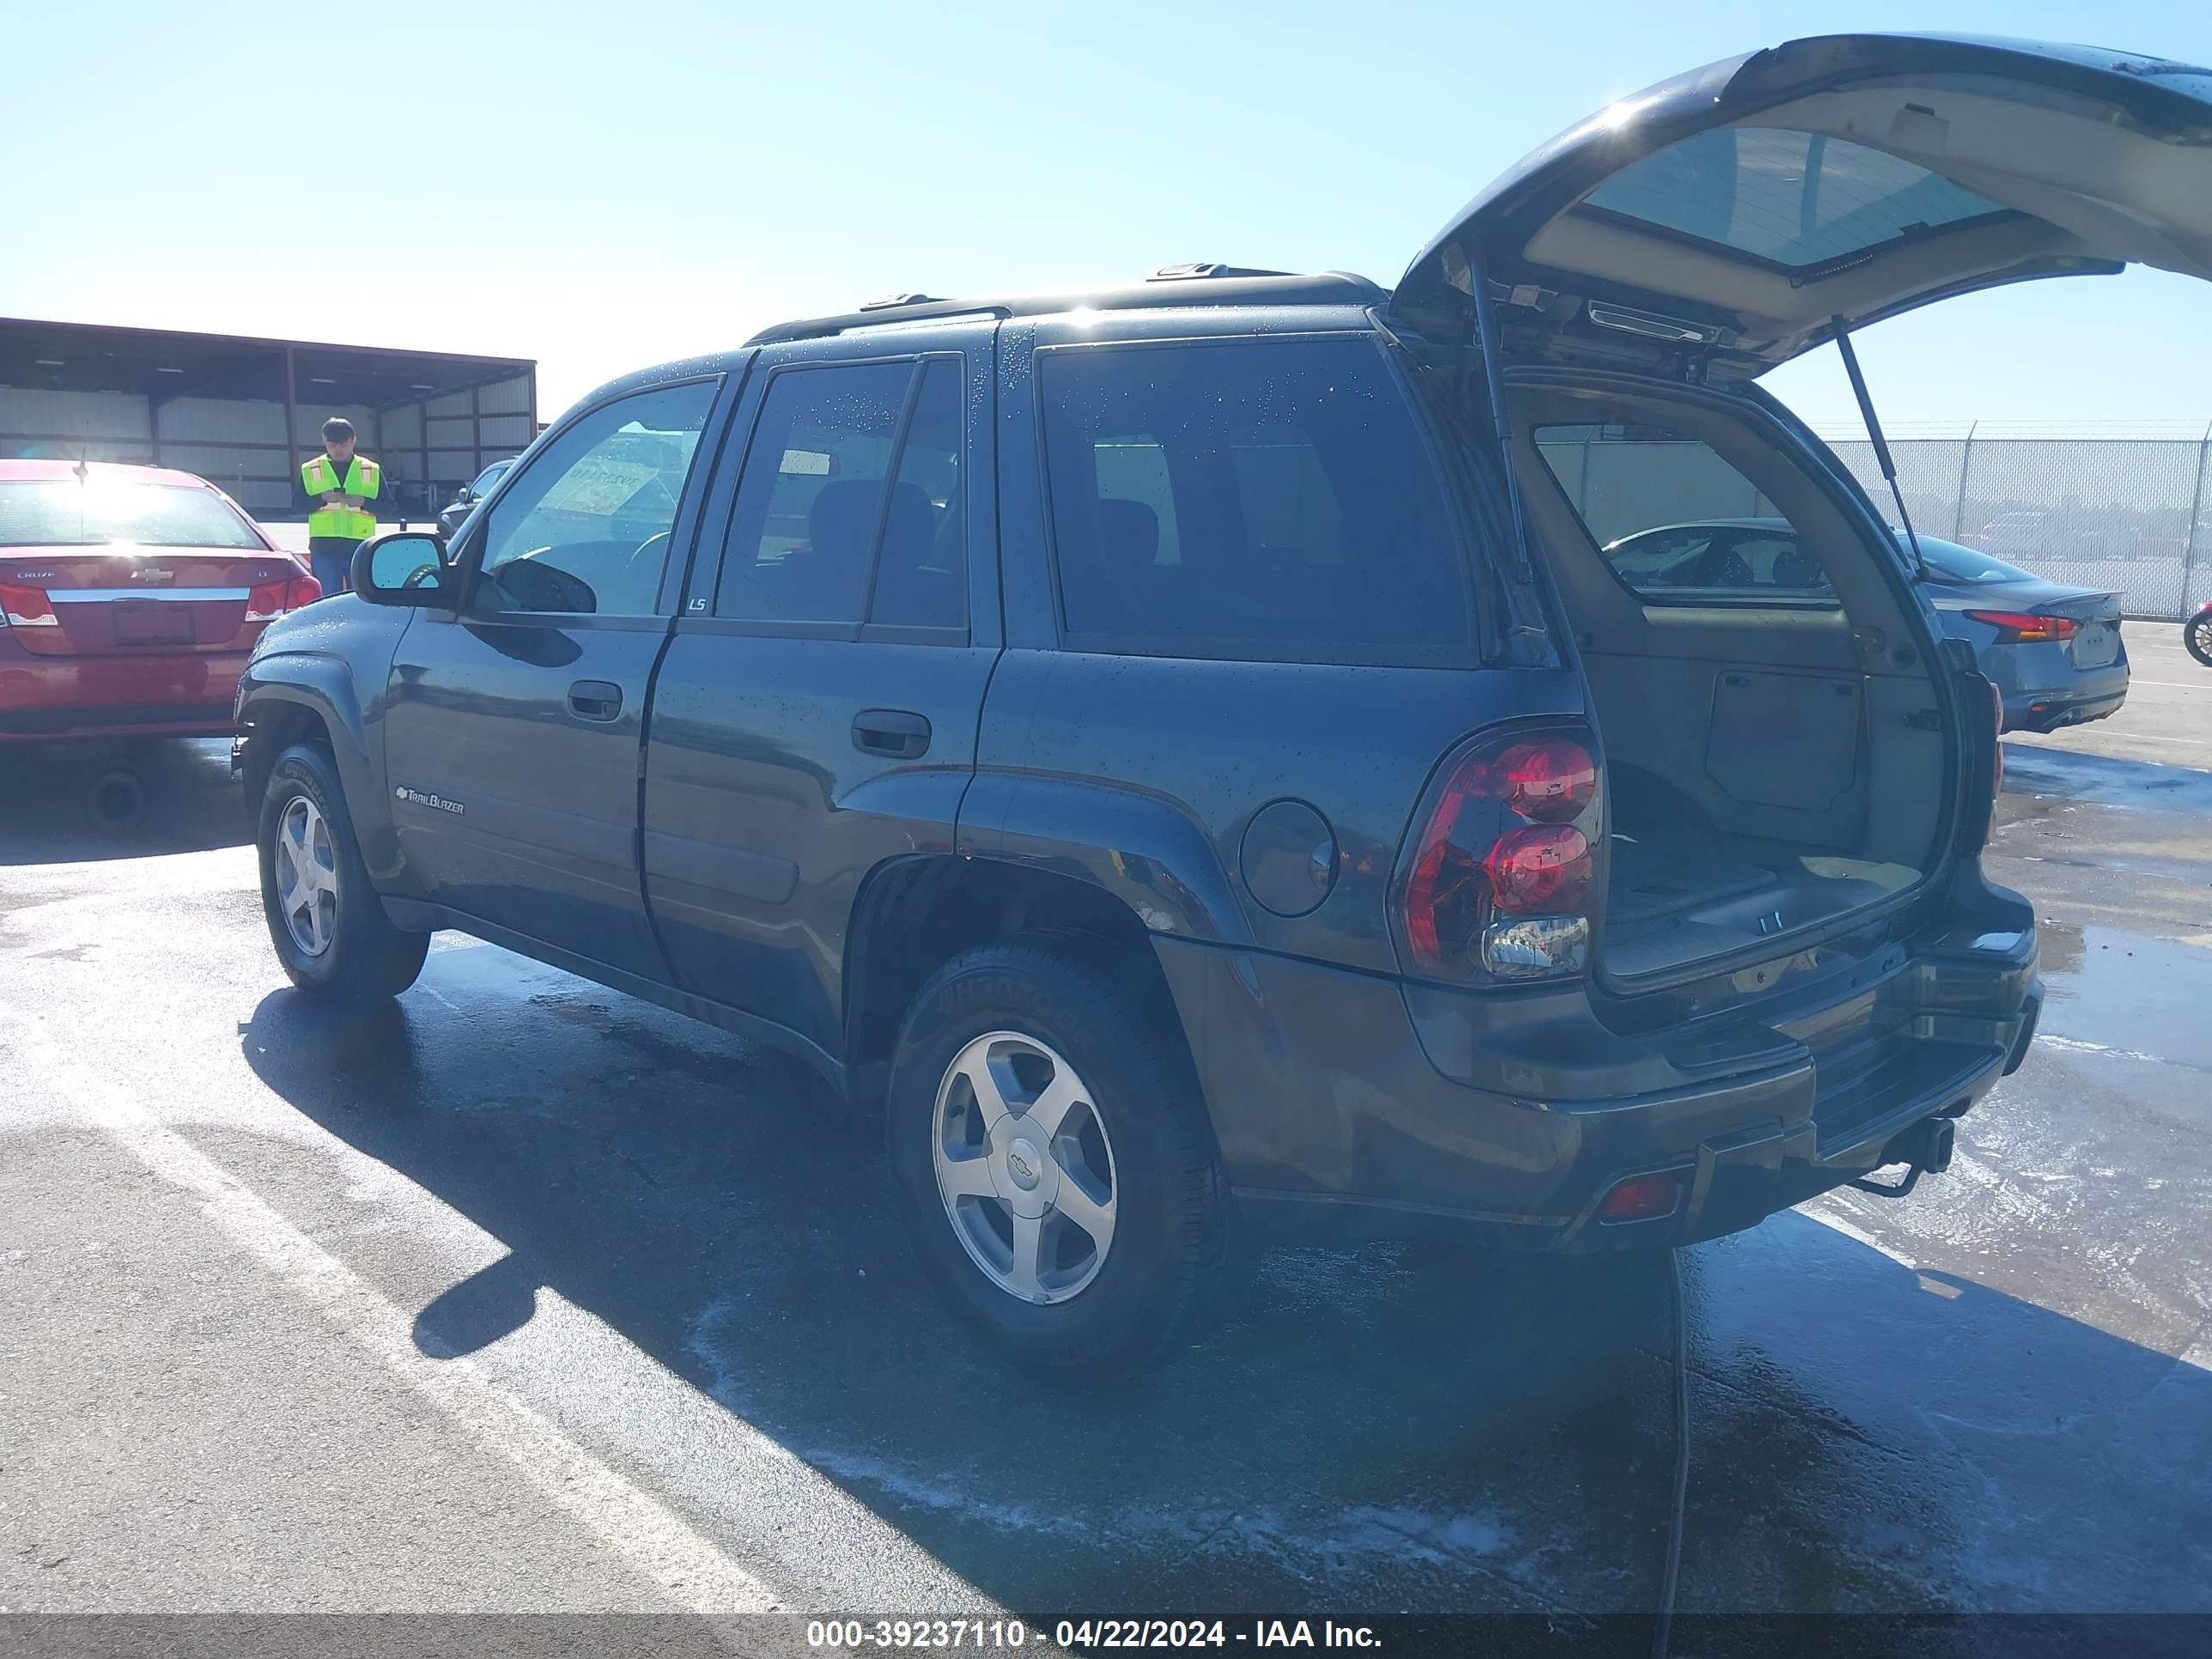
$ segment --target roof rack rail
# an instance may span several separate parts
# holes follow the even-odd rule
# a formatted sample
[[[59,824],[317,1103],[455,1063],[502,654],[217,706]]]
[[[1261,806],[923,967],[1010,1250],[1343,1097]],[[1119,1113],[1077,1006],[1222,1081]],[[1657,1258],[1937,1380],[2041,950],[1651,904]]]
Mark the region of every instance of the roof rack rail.
[[[858,330],[890,328],[902,325],[968,318],[1012,317],[1014,309],[1008,304],[937,299],[918,295],[885,298],[851,313],[789,322],[762,330],[747,340],[747,345],[760,346],[796,340],[828,337]]]
[[[1237,278],[1289,276],[1293,273],[1266,269],[1237,267],[1213,262],[1187,262],[1164,265],[1155,270],[1145,279],[1148,282],[1163,282],[1226,278]]]
[[[1125,311],[1252,305],[1376,305],[1387,300],[1388,291],[1354,273],[1335,271],[1304,275],[1197,263],[1164,267],[1146,282],[1098,289],[976,300],[944,300],[921,295],[892,295],[849,313],[781,323],[760,331],[744,343],[757,347],[872,331],[888,331],[973,319],[1048,315],[1076,310]]]

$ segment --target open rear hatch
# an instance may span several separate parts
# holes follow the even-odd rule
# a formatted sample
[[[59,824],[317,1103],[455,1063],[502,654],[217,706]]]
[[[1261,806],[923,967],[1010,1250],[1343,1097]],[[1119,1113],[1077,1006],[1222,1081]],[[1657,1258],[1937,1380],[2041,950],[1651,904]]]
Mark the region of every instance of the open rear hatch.
[[[2115,273],[2130,262],[2212,278],[2212,71],[2129,54],[2071,46],[1911,36],[1810,38],[1709,66],[1619,102],[1541,148],[1470,203],[1416,258],[1391,300],[1392,321],[1424,341],[1484,347],[1520,541],[1549,568],[1589,679],[1613,804],[1600,967],[1619,979],[1709,971],[1787,949],[1916,885],[1984,814],[1937,808],[1987,785],[1989,693],[1950,677],[1923,603],[1891,542],[1799,459],[1766,467],[1795,444],[1752,404],[1708,396],[1863,325],[1955,294],[2046,276]],[[1652,489],[1668,508],[1632,517],[1593,480],[1629,478],[1662,454],[1691,459],[1728,489]],[[1613,397],[1592,369],[1636,376]],[[1927,809],[1907,830],[1899,814],[1907,800]],[[1768,434],[1737,444],[1729,422]]]
[[[2130,262],[2212,278],[2212,70],[2121,52],[2057,45],[1921,36],[1846,35],[1805,39],[1705,67],[1622,100],[1546,144],[1475,198],[1414,258],[1393,299],[1393,313],[1428,332],[1446,318],[1468,320],[1476,269],[1487,270],[1509,348],[1537,345],[1550,360],[1644,364],[1753,375],[1829,340],[1838,318],[1854,328],[1962,292],[2037,278],[2114,272]]]

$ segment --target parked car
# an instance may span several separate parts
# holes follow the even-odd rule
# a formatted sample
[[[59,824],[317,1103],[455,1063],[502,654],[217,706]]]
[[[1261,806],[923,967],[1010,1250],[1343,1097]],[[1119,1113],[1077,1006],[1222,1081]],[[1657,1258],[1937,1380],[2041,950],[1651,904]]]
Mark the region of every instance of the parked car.
[[[2180,68],[2102,52],[1922,38],[1832,37],[1754,53],[1650,90],[1552,143],[1451,221],[1390,292],[1362,280],[1186,267],[1085,298],[907,301],[769,329],[739,349],[624,378],[586,398],[502,479],[455,542],[387,535],[357,556],[355,593],[269,635],[248,672],[237,756],[254,803],[270,937],[295,985],[337,1003],[392,996],[417,975],[430,929],[454,927],[798,1054],[848,1103],[878,1114],[919,1256],[951,1304],[1030,1366],[1090,1378],[1159,1359],[1201,1331],[1254,1237],[1435,1231],[1552,1251],[1665,1246],[1729,1231],[1846,1180],[1896,1193],[1947,1161],[1954,1121],[2023,1059],[2041,1002],[2033,910],[1980,872],[1998,757],[1996,701],[1840,461],[1753,382],[1846,326],[1966,289],[2145,256],[2199,274],[2212,234],[2212,88]],[[1771,501],[1830,589],[1786,600],[1733,571],[1689,599],[1629,580],[1599,550],[1628,529]]]
[[[167,469],[106,463],[0,459],[0,742],[101,738],[218,736],[231,733],[237,678],[267,624],[320,596],[313,577],[216,487],[192,475]]]
[[[471,482],[459,489],[451,502],[438,513],[436,521],[440,535],[451,539],[475,507],[489,494],[496,483],[514,464],[514,458],[507,458],[490,463]]]
[[[2121,636],[2122,621],[2117,592],[2056,583],[1956,542],[1920,534],[1925,591],[1944,633],[1972,647],[1979,670],[1999,692],[2004,709],[2003,729],[2045,732],[2112,715],[2125,702],[2130,672]],[[1738,585],[1755,587],[1777,604],[1832,605],[1835,595],[1817,558],[1803,548],[1787,518],[1763,516],[1659,526],[1618,538],[1602,550],[1607,561],[1626,579],[1685,602],[1701,595],[1725,595]],[[1896,538],[1909,558],[1910,546],[1900,531]]]
[[[2004,729],[2044,732],[2108,717],[2124,706],[2130,673],[2122,635],[2122,618],[2118,592],[2055,582],[1958,543],[1923,535],[1917,538],[1925,562],[1927,592],[1946,632],[1972,645],[1981,671],[2003,700]]]

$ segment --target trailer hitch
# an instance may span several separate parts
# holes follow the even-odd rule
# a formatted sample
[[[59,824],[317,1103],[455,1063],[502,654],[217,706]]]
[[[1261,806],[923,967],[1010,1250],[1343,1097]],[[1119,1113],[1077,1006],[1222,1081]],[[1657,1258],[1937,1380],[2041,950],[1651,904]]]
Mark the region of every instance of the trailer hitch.
[[[1955,1123],[1948,1116],[1924,1119],[1893,1139],[1885,1148],[1882,1166],[1902,1162],[1909,1167],[1902,1181],[1892,1185],[1858,1176],[1849,1182],[1851,1187],[1883,1198],[1902,1199],[1911,1194],[1922,1173],[1941,1174],[1949,1168],[1955,1142]]]

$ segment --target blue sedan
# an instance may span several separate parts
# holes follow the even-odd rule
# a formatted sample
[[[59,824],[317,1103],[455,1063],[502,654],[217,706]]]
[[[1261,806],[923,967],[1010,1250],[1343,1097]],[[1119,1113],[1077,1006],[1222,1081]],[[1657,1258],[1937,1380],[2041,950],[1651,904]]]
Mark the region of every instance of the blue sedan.
[[[1948,540],[1922,535],[1917,538],[1927,568],[1923,586],[1947,633],[1972,644],[1981,672],[1998,688],[2003,701],[2005,729],[2044,732],[2110,716],[2124,703],[2130,678],[2118,593],[2053,582],[1986,554]]]
[[[2005,730],[2045,732],[2112,715],[2125,701],[2130,679],[2117,592],[2057,583],[1960,544],[1922,534],[1918,539],[1925,563],[1923,586],[1946,633],[1972,646],[1979,669],[2002,695]],[[1619,538],[1602,550],[1615,572],[1641,595],[1668,591],[1692,603],[1769,599],[1778,605],[1836,602],[1820,563],[1800,547],[1795,528],[1781,517],[1746,517],[1661,526]]]

